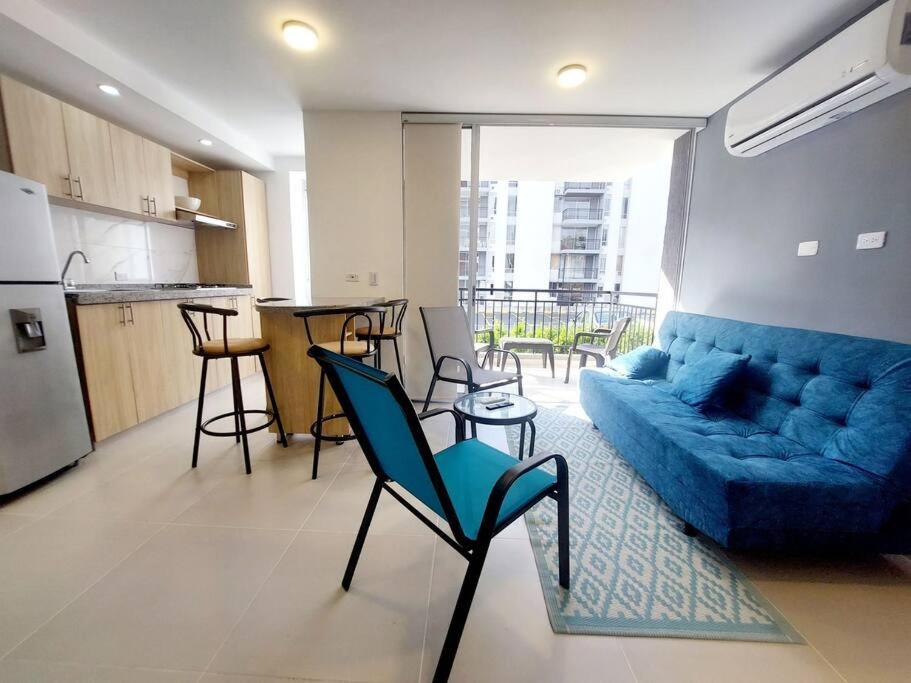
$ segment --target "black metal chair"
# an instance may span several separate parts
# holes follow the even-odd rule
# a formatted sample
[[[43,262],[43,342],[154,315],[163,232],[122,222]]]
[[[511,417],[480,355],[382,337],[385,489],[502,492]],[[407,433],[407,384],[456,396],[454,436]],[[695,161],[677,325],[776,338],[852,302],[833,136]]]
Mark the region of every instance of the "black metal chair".
[[[377,326],[372,335],[377,344],[377,366],[382,368],[382,341],[391,341],[394,348],[400,381],[405,385],[405,379],[402,368],[398,343],[398,339],[402,337],[403,320],[408,304],[408,299],[397,299],[378,304],[387,310],[386,319],[392,325]],[[359,339],[365,339],[370,331],[365,325],[355,329],[355,336]]]
[[[493,347],[487,349],[483,360],[479,365],[475,349],[475,341],[470,329],[465,311],[459,306],[444,307],[421,307],[420,310],[434,368],[433,375],[423,408],[428,410],[437,381],[453,383],[466,386],[469,392],[492,389],[514,383],[518,384],[518,394],[523,395],[521,363],[517,355],[513,352]],[[488,362],[496,353],[513,358],[516,368],[514,373],[484,368]]]
[[[315,345],[307,352],[320,364],[345,412],[376,479],[341,584],[348,591],[381,493],[388,492],[469,562],[433,679],[436,683],[448,680],[492,538],[546,497],[557,502],[558,554],[558,585],[570,589],[568,466],[563,456],[556,454],[532,457],[522,462],[475,439],[465,439],[464,421],[454,410],[441,408],[418,415],[398,378]],[[455,419],[456,443],[434,455],[420,426],[422,420],[448,412]],[[422,503],[432,515],[438,515],[448,523],[451,536],[402,495],[405,490]],[[555,465],[556,475],[541,468],[546,462]]]
[[[566,374],[564,383],[569,383],[572,355],[577,352],[580,356],[579,368],[585,367],[589,356],[593,357],[598,367],[603,367],[605,363],[615,357],[621,338],[631,321],[631,317],[623,317],[614,321],[611,328],[599,328],[593,331],[576,333],[573,344],[568,353]],[[601,344],[594,343],[595,339],[605,339],[607,343]],[[592,339],[592,343],[579,343],[584,338]]]
[[[294,312],[294,316],[303,319],[310,348],[318,347],[361,362],[368,358],[375,357],[378,352],[378,341],[373,333],[373,329],[382,329],[385,323],[386,309],[381,306],[350,307],[340,310],[336,308],[323,308]],[[310,428],[310,433],[315,438],[312,479],[317,479],[321,441],[332,441],[338,444],[355,439],[354,434],[330,435],[323,435],[323,424],[332,420],[342,419],[346,417],[345,411],[324,416],[326,370],[321,368],[318,397],[317,418]],[[318,317],[346,315],[339,332],[339,341],[314,342],[310,321]],[[351,339],[351,328],[360,319],[366,321],[366,337],[361,340]],[[375,328],[371,313],[378,316],[378,327]]]
[[[202,366],[192,461],[192,468],[197,467],[200,434],[219,437],[234,436],[237,443],[242,441],[246,473],[252,472],[247,435],[262,430],[276,422],[281,444],[287,448],[287,441],[263,354],[271,347],[264,340],[257,338],[229,339],[228,334],[228,318],[239,315],[237,310],[192,303],[181,303],[176,305],[192,336],[194,354],[202,358]],[[209,360],[230,358],[233,396],[233,410],[202,421],[208,364]],[[244,408],[239,371],[238,358],[252,356],[258,357],[273,410],[250,410]],[[209,430],[208,426],[214,421],[234,416],[235,427],[233,432]],[[221,317],[222,339],[211,339],[208,319],[210,315]],[[246,415],[259,414],[267,416],[267,422],[253,428],[247,428]],[[197,313],[202,315],[202,333],[197,326],[194,317]]]

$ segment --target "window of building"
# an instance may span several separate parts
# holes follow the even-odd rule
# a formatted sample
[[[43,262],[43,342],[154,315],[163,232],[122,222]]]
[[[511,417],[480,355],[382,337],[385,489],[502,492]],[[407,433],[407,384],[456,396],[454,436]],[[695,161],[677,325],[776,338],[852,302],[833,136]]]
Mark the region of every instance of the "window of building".
[[[515,265],[515,253],[506,253],[505,256],[505,273],[513,273]]]

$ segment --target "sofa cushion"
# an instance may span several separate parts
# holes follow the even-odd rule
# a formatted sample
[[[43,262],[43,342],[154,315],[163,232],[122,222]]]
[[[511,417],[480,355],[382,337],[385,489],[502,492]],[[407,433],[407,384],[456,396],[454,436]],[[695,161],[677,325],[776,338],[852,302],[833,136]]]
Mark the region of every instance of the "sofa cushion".
[[[688,364],[680,368],[673,378],[672,391],[674,396],[694,407],[701,408],[720,400],[726,388],[735,382],[749,360],[749,356],[740,355],[713,349],[710,353],[696,362]]]
[[[653,346],[640,346],[609,361],[608,366],[622,376],[632,379],[644,379],[664,373],[669,358],[668,354]]]
[[[666,382],[629,380],[594,369],[584,369],[580,376],[580,394],[583,408],[624,457],[659,494],[676,513],[725,546],[751,547],[753,539],[762,539],[758,546],[773,538],[783,545],[796,538],[814,538],[822,533],[861,535],[875,533],[882,525],[894,501],[880,479],[854,467],[825,457],[789,438],[727,410],[712,407],[703,413],[673,396]]]
[[[679,369],[708,355],[713,349],[752,356],[742,378],[725,397],[724,405],[729,411],[829,459],[871,473],[906,498],[911,497],[911,373],[911,345],[801,329],[785,328],[677,312],[669,312],[659,332],[660,345],[670,356],[664,379],[672,381]]]

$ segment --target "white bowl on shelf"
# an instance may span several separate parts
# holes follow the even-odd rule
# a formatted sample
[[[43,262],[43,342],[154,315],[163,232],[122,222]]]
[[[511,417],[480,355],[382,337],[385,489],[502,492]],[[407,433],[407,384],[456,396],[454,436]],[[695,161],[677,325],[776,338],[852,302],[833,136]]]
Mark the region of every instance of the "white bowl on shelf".
[[[196,197],[188,196],[175,196],[175,205],[179,208],[185,209],[191,211],[197,211],[201,204],[201,199]]]

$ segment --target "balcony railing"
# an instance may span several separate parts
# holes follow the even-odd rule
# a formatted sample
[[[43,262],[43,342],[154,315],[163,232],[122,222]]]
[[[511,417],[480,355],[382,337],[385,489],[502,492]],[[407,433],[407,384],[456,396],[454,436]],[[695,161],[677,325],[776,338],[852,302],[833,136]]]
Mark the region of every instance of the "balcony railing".
[[[569,220],[577,220],[602,221],[603,211],[601,208],[594,209],[570,207],[562,210],[562,218],[564,221]]]
[[[606,291],[584,291],[565,289],[510,289],[484,288],[475,290],[474,303],[474,329],[494,329],[495,341],[505,336],[535,337],[552,339],[558,352],[567,352],[577,332],[590,331],[599,328],[609,328],[616,319],[624,317],[633,318],[620,343],[618,351],[622,353],[642,345],[652,343],[655,331],[655,316],[656,294]],[[468,289],[459,288],[460,305],[467,309]]]
[[[589,239],[577,237],[567,237],[560,240],[560,250],[593,251],[600,251],[601,247],[601,239]]]
[[[597,279],[599,270],[597,266],[592,266],[588,267],[569,267],[557,269],[551,271],[551,280],[556,281],[589,280]]]
[[[564,192],[591,193],[600,193],[606,190],[607,183],[603,182],[566,182],[564,185]]]

